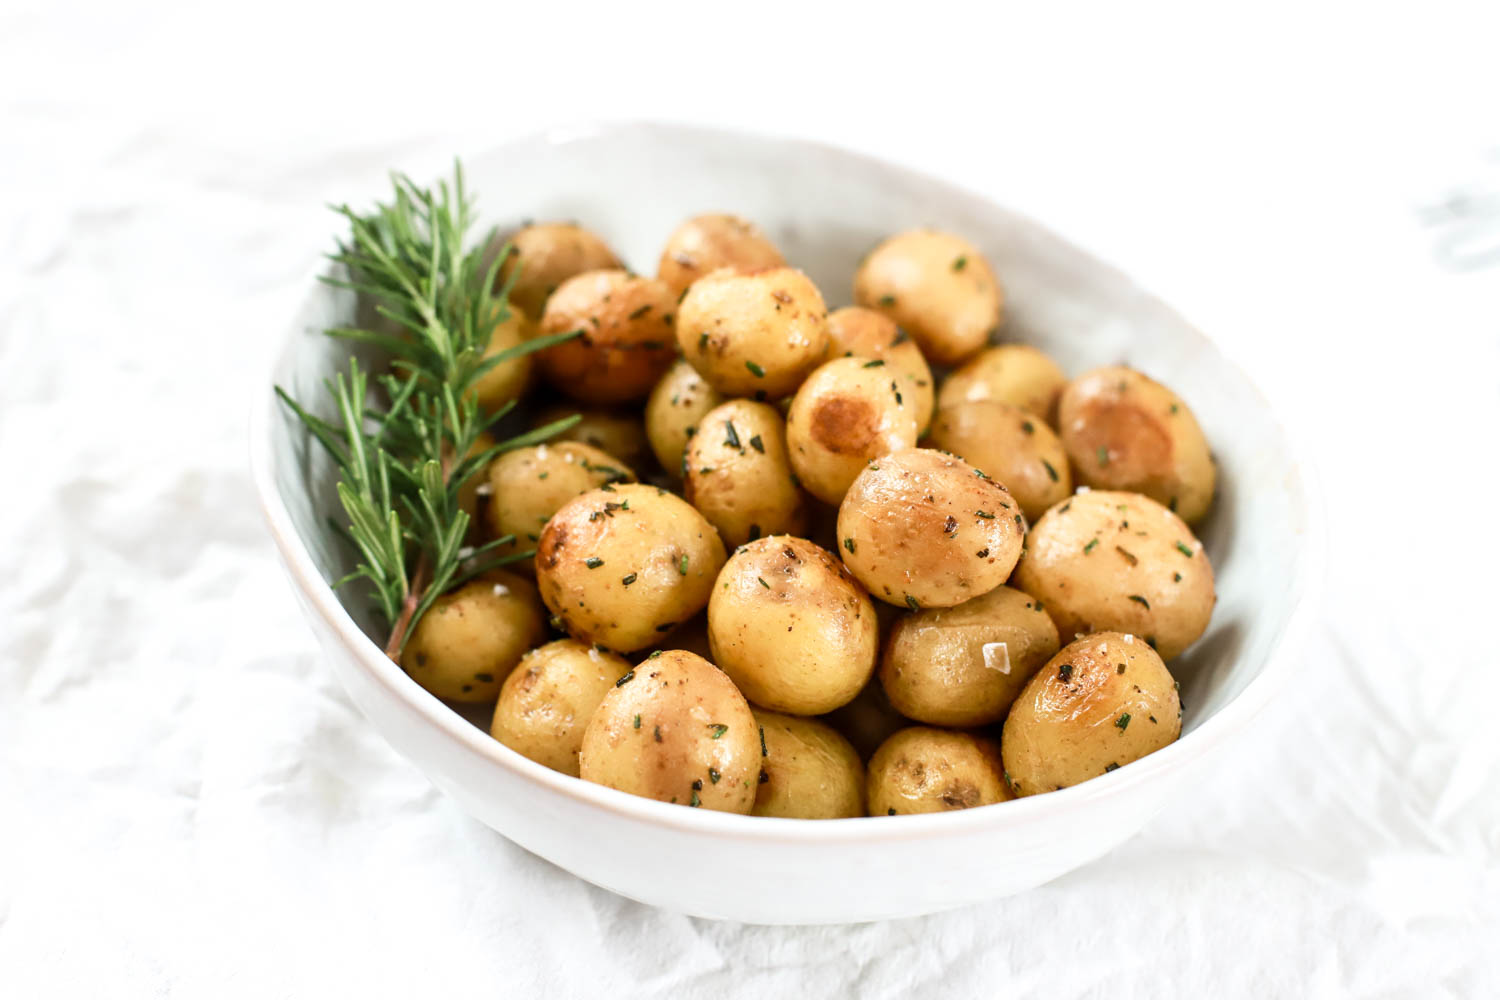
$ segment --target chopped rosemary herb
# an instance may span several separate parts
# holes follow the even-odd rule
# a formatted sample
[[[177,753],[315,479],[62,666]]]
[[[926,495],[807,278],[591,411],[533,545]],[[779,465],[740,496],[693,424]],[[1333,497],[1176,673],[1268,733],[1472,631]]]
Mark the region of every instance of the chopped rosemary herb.
[[[1071,678],[1073,671],[1073,664],[1065,663],[1059,666],[1058,671],[1058,679],[1064,682],[1068,682]]]
[[[765,372],[762,366],[753,361],[747,360],[744,365],[755,377],[759,378],[764,377]]]
[[[1093,549],[1099,544],[1099,539],[1096,537],[1084,546],[1083,551],[1085,555],[1090,554]]]
[[[1102,445],[1098,447],[1096,452],[1098,464],[1102,467],[1108,466],[1109,460],[1109,453],[1107,448]]]
[[[1176,549],[1188,558],[1193,558],[1194,554],[1193,550],[1180,541],[1176,543]]]
[[[1129,599],[1140,604],[1149,610],[1150,606],[1146,598],[1140,595],[1133,595],[1129,595]],[[1148,638],[1148,644],[1150,641]]]
[[[1023,422],[1021,426],[1024,433],[1029,435],[1034,433],[1034,424],[1028,420]]]
[[[1058,483],[1059,479],[1058,473],[1051,463],[1044,459],[1041,459],[1042,463],[1051,480]]]
[[[585,561],[586,568],[595,569],[603,565],[603,560],[596,557],[588,557]]]
[[[634,679],[635,675],[634,669],[630,669],[616,681],[615,685],[617,688],[622,686]]]
[[[881,307],[891,307],[896,304],[896,300],[894,296],[888,295],[884,295],[879,298],[878,302]]]
[[[706,349],[709,342],[709,334],[706,332],[701,332],[698,341],[698,349],[700,353]]]
[[[987,519],[991,520],[995,519],[995,514],[981,510],[975,510],[975,516],[983,519]]]
[[[885,361],[881,359],[877,359],[866,362],[862,367],[867,369],[872,368],[881,367],[885,365]]]
[[[633,728],[637,730],[641,729],[641,718],[642,718],[640,714],[635,714],[633,718]]]
[[[1131,719],[1130,713],[1123,713],[1115,722],[1116,727],[1123,731],[1127,728]]]
[[[718,740],[728,731],[728,724],[715,723],[708,726],[711,734],[711,739]]]
[[[678,570],[680,575],[684,576],[688,576],[689,558],[688,554],[683,554],[678,561]]]
[[[1120,766],[1117,762],[1113,762],[1105,766],[1104,772],[1108,773],[1119,768]]]
[[[637,573],[631,573],[621,578],[622,585],[627,587],[637,581]]]
[[[713,767],[708,767],[708,773],[711,783],[716,784],[720,781],[722,776],[720,771]]]
[[[916,598],[909,594],[905,595],[905,602],[912,611],[920,611],[920,605]]]
[[[763,588],[770,589],[770,585],[763,578],[758,576],[757,579],[760,584]]]
[[[752,437],[749,442],[750,446],[754,448],[758,453],[765,454],[765,448],[761,436],[758,434]]]
[[[762,756],[763,758],[768,757],[768,753],[763,726],[759,726],[759,736]]]
[[[962,272],[965,268],[967,264],[967,258],[965,255],[961,255],[952,262],[951,268],[955,272]]]
[[[648,303],[637,308],[628,315],[628,319],[635,320],[640,318],[650,311],[652,305]]]
[[[726,430],[726,443],[730,448],[742,449],[741,443],[737,432],[733,424],[732,420],[726,420],[725,424]]]
[[[856,550],[855,540],[851,537],[846,537],[843,542],[844,547],[850,554],[854,554]]]

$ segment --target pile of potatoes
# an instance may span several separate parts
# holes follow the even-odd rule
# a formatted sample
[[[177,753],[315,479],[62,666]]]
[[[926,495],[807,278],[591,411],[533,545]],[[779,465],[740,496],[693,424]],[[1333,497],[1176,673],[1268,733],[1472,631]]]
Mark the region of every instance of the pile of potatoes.
[[[630,271],[600,237],[574,224],[531,224],[515,235],[501,277],[512,282],[512,316],[494,332],[492,352],[537,335],[582,331],[574,340],[493,368],[475,390],[489,412],[517,400],[534,425],[577,411],[583,419],[559,440],[502,454],[465,498],[483,532],[535,557],[467,584],[438,601],[407,643],[403,667],[437,697],[494,705],[492,735],[522,755],[564,773],[664,802],[754,815],[825,818],[957,810],[1065,788],[1128,764],[1178,738],[1183,707],[1167,663],[1205,632],[1215,603],[1213,568],[1192,528],[1211,508],[1216,470],[1193,412],[1172,390],[1125,366],[1102,367],[1072,379],[1031,346],[997,343],[1004,295],[986,257],[959,236],[922,228],[889,237],[866,256],[853,276],[853,305],[830,311],[822,293],[755,225],[728,215],[702,215],[671,233],[653,278]]]

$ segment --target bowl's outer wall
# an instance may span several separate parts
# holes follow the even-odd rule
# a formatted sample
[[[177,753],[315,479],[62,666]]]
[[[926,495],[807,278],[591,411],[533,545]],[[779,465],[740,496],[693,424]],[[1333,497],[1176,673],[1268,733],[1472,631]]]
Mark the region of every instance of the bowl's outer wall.
[[[1288,650],[1279,646],[1292,624],[1317,555],[1309,490],[1291,444],[1246,376],[1174,312],[1114,271],[1027,220],[946,184],[853,154],[812,144],[668,126],[635,125],[520,140],[464,164],[485,221],[509,229],[525,218],[580,220],[600,233],[639,271],[653,272],[663,239],[682,218],[704,211],[733,211],[760,222],[793,264],[809,272],[833,307],[847,303],[856,263],[884,235],[920,224],[958,231],[984,250],[1001,278],[1007,298],[1003,339],[1036,344],[1073,375],[1104,364],[1128,363],[1174,387],[1193,406],[1220,464],[1220,490],[1214,513],[1199,532],[1216,566],[1219,604],[1205,639],[1171,664],[1186,701],[1185,740],[1145,760],[1066,792],[982,810],[935,827],[918,818],[799,824],[838,828],[837,834],[771,832],[765,821],[695,814],[691,822],[663,822],[671,807],[633,800],[550,773],[499,746],[424,693],[340,617],[322,582],[346,571],[348,558],[326,520],[336,509],[332,470],[289,414],[267,406],[257,427],[258,476],[276,537],[322,646],[351,697],[389,741],[479,819],[528,849],[590,881],[630,897],[699,915],[768,923],[829,922],[917,914],[1004,895],[1039,884],[1098,856],[1145,824],[1195,762],[1193,732],[1235,702],[1263,701],[1241,697]],[[347,347],[322,335],[322,328],[351,319],[355,305],[348,294],[320,286],[303,305],[273,376],[303,402],[321,402],[321,381],[346,363]],[[369,613],[350,602],[355,621],[370,628]]]

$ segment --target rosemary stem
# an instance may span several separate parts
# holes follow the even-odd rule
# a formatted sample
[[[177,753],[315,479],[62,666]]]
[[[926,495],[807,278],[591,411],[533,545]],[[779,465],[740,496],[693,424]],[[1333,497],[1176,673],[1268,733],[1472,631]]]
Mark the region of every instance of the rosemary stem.
[[[414,613],[425,593],[427,585],[428,562],[426,554],[422,553],[419,557],[411,579],[411,584],[404,599],[398,616],[394,623],[384,651],[389,658],[399,664],[401,651],[404,645],[407,631],[411,624]]]

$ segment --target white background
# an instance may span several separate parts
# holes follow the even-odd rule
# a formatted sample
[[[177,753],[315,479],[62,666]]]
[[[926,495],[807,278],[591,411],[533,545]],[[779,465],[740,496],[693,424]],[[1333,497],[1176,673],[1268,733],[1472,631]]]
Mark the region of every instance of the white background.
[[[0,996],[586,995],[613,989],[641,995],[1416,996],[1484,997],[1500,993],[1500,648],[1496,639],[1500,407],[1500,264],[1459,272],[1441,248],[1469,223],[1500,248],[1500,75],[1487,4],[1241,7],[894,5],[504,5],[0,3]],[[1334,531],[1327,600],[1297,681],[1207,782],[1106,858],[1025,896],[931,918],[844,928],[774,929],[707,923],[621,901],[527,855],[462,814],[372,734],[321,665],[262,532],[246,475],[244,415],[263,360],[335,227],[324,201],[371,199],[392,167],[425,178],[511,134],[591,118],[668,118],[818,137],[884,154],[986,191],[1121,265],[1234,350],[1317,453]]]

